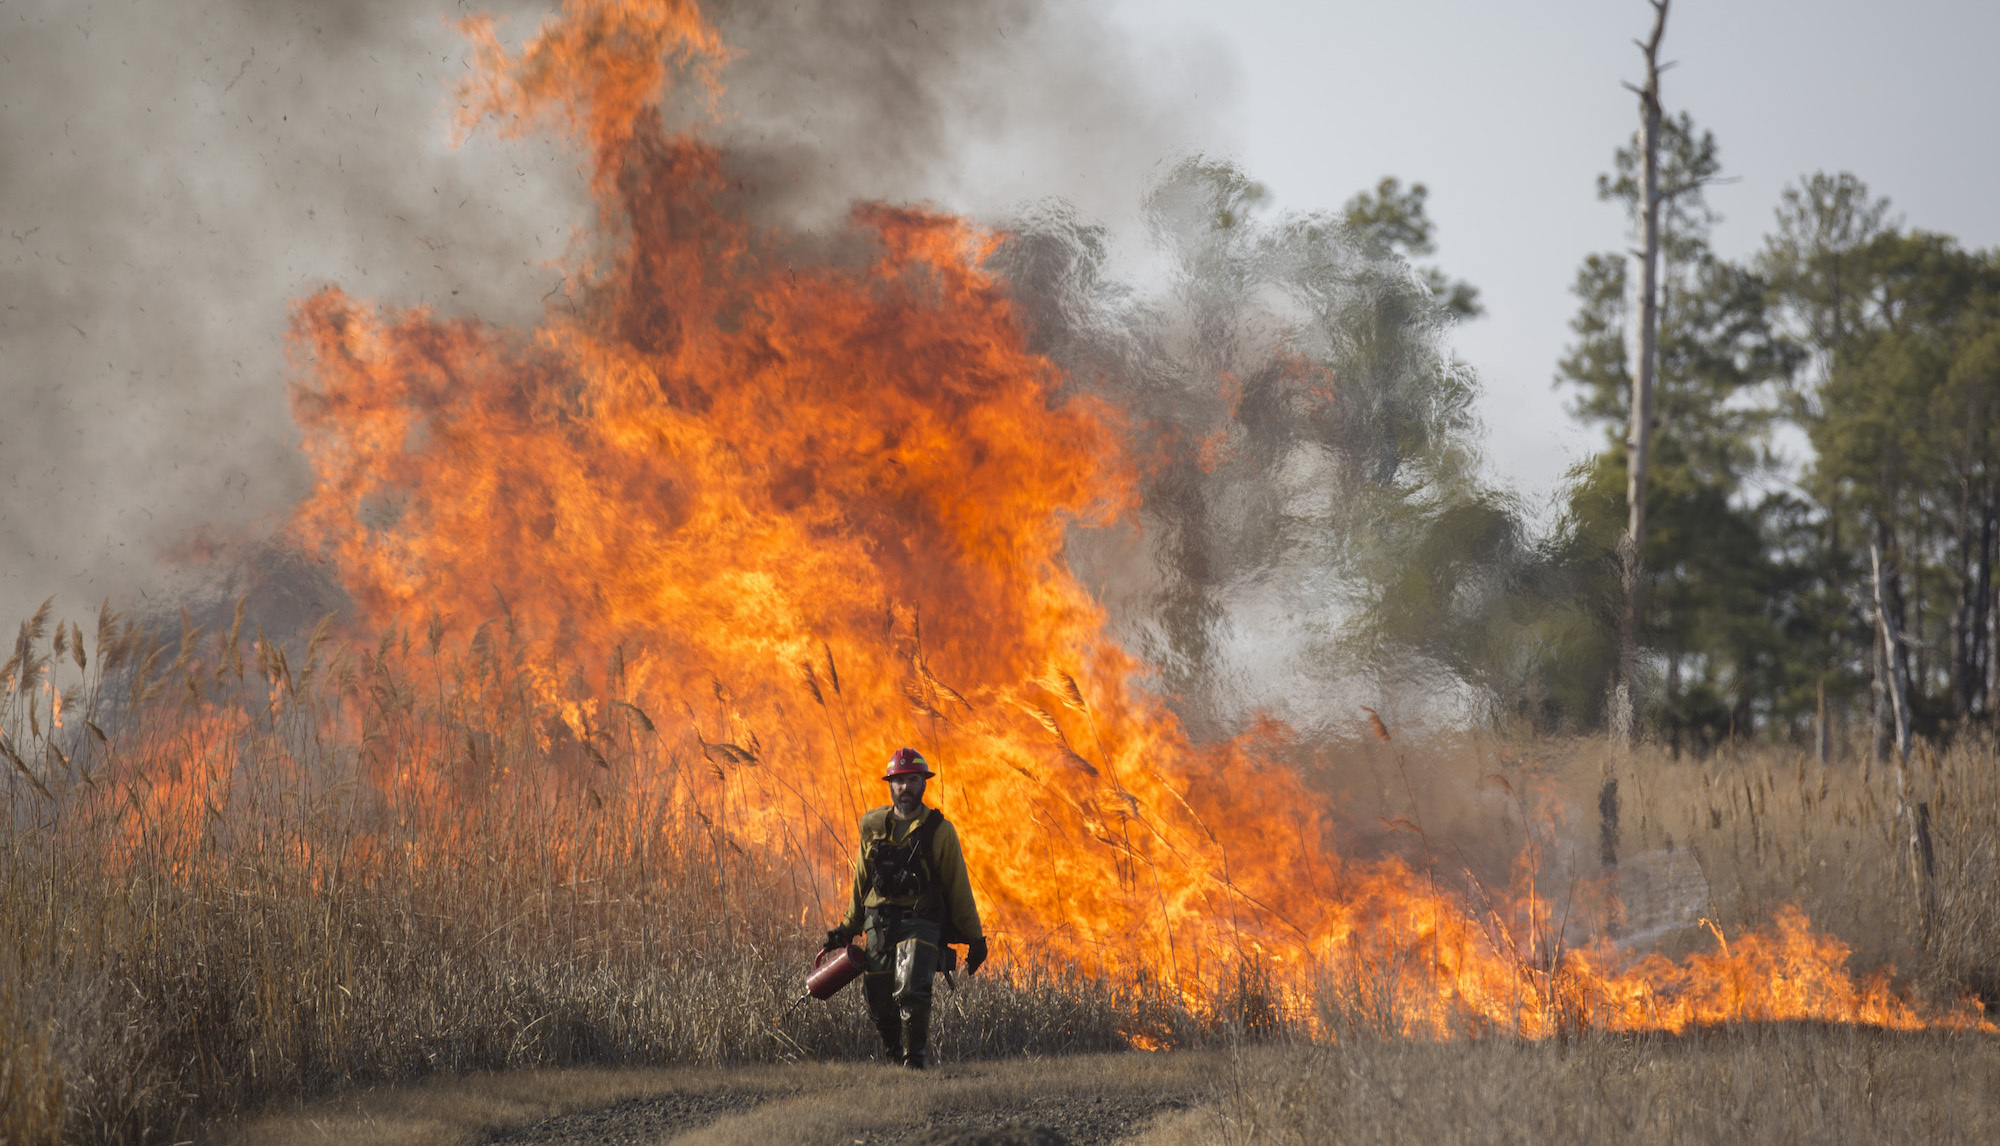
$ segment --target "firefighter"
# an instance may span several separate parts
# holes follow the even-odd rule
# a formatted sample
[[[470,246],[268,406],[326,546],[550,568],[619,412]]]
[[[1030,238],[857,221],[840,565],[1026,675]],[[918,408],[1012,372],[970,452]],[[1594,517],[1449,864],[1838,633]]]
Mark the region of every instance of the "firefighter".
[[[891,804],[868,812],[860,820],[860,843],[847,918],[828,932],[824,951],[838,951],[866,929],[864,995],[889,1062],[924,1069],[934,973],[949,969],[952,954],[945,944],[965,945],[965,972],[969,977],[985,962],[988,952],[956,830],[940,812],[923,804],[926,781],[934,774],[919,752],[904,746],[892,755],[883,778],[890,786]]]

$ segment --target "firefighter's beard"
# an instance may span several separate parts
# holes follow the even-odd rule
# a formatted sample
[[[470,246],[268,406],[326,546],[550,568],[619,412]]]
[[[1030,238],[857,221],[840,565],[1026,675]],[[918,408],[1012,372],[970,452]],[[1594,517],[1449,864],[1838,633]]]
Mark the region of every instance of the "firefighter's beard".
[[[893,804],[894,810],[899,819],[907,820],[915,818],[923,808],[924,784],[911,784],[900,788],[893,796]]]

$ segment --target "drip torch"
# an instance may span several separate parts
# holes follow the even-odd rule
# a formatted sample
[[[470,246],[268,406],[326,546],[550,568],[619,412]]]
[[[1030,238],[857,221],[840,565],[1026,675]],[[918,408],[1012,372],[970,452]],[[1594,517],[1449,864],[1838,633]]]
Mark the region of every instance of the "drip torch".
[[[825,1000],[830,998],[863,973],[865,967],[864,950],[856,945],[850,944],[838,950],[822,950],[816,957],[806,980],[806,989],[779,1015],[781,1019],[809,998]],[[935,972],[944,976],[948,988],[956,988],[953,972],[957,969],[957,951],[950,947],[941,947]]]
[[[863,949],[850,943],[837,951],[824,950],[819,953],[807,978],[805,991],[786,1008],[786,1014],[810,998],[825,1000],[831,997],[864,972],[865,964]]]

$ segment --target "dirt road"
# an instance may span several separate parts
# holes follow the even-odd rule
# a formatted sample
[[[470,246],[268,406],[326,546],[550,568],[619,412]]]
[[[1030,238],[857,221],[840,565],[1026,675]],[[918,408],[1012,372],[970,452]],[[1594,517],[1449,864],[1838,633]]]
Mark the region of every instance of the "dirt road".
[[[1548,1146],[1593,1146],[1597,1143],[2000,1142],[2000,1039],[1986,1032],[1899,1031],[1798,1021],[1663,1034],[1591,1034],[1560,1040],[1351,1038],[1347,1041],[954,1064],[916,1076],[869,1063],[806,1063],[725,1069],[521,1071],[362,1091],[196,1138],[201,1145],[284,1146],[328,1142],[415,1146],[631,1146],[672,1143],[693,1146],[1048,1146],[1055,1143],[1190,1146],[1253,1141],[1531,1142]]]
[[[724,1070],[698,1069],[534,1071],[447,1080],[351,1095],[300,1111],[260,1119],[211,1136],[234,1146],[341,1141],[426,1146],[628,1146],[674,1143],[690,1146],[947,1146],[1075,1146],[1128,1142],[1174,1122],[1203,1117],[1201,1106],[1229,1066],[1221,1054],[1127,1054],[948,1065],[917,1075],[866,1063],[810,1063]]]

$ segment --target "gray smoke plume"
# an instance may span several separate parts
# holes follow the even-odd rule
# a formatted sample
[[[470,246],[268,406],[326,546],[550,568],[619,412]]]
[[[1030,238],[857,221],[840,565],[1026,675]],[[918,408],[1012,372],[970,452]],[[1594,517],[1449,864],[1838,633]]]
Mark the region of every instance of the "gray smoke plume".
[[[1174,70],[1142,69],[1098,8],[1030,0],[925,5],[880,0],[717,0],[707,11],[732,49],[719,121],[685,97],[665,110],[724,149],[740,205],[791,232],[836,234],[854,201],[929,202],[1003,224],[1015,237],[1000,258],[1037,343],[1087,389],[1127,412],[1145,476],[1143,508],[1119,527],[1076,535],[1070,557],[1198,734],[1227,736],[1264,711],[1312,733],[1351,729],[1364,702],[1400,719],[1399,696],[1455,713],[1520,691],[1498,603],[1519,601],[1537,566],[1510,504],[1478,480],[1470,372],[1448,354],[1449,307],[1406,261],[1339,215],[1263,216],[1263,190],[1227,162],[1161,159],[1218,140],[1190,93],[1228,87],[1227,67],[1195,49]],[[453,85],[467,74],[468,48],[451,23],[473,8],[413,7],[388,0],[156,0],[115,12],[33,0],[8,6],[0,59],[0,380],[7,400],[0,426],[0,607],[24,616],[50,592],[73,617],[107,596],[129,610],[242,587],[199,563],[202,537],[253,538],[283,518],[307,480],[287,402],[283,337],[288,303],[332,282],[365,299],[524,326],[563,300],[560,261],[591,216],[577,154],[553,141],[450,143]],[[339,597],[300,558],[273,552],[262,585],[291,620],[311,619]],[[548,10],[506,0],[500,35],[519,45]]]
[[[814,0],[784,4],[731,0],[711,6],[724,40],[741,51],[728,70],[724,121],[703,133],[727,150],[734,166],[779,217],[794,225],[820,226],[842,215],[854,200],[931,201],[989,220],[1031,198],[1058,194],[1094,219],[1130,213],[1148,171],[1174,151],[1218,142],[1211,113],[1190,100],[1188,72],[1199,72],[1208,86],[1227,86],[1228,66],[1196,51],[1183,56],[1171,77],[1152,76],[1140,68],[1096,5],[1023,0],[944,4]]]
[[[1145,218],[1166,270],[1159,283],[1124,283],[1108,272],[1108,236],[1059,206],[1020,219],[1003,261],[1042,349],[1064,365],[1075,384],[1111,398],[1128,419],[1143,473],[1141,506],[1127,528],[1075,535],[1069,559],[1113,611],[1126,644],[1144,656],[1196,735],[1233,736],[1262,713],[1315,736],[1354,732],[1362,703],[1401,718],[1467,718],[1510,689],[1505,664],[1484,645],[1495,633],[1494,601],[1516,594],[1535,557],[1512,501],[1480,478],[1472,370],[1452,357],[1446,339],[1455,319],[1449,297],[1367,227],[1339,213],[1306,213],[1263,219],[1266,191],[1233,164],[1196,157],[1177,163],[1148,193]]]
[[[202,575],[181,565],[203,530],[239,536],[284,513],[306,479],[287,409],[282,339],[288,301],[332,280],[384,299],[500,318],[531,318],[556,275],[544,264],[564,250],[577,202],[573,160],[545,148],[446,147],[447,86],[464,67],[458,36],[435,13],[388,1],[259,3],[212,0],[108,8],[32,0],[6,7],[0,53],[0,384],[6,395],[0,437],[7,486],[0,494],[0,605],[22,615],[52,592],[73,615],[108,595],[127,608],[172,598]]]
[[[531,323],[562,279],[554,266],[589,215],[576,155],[550,143],[495,142],[487,133],[451,149],[451,88],[467,71],[466,45],[451,23],[479,8],[503,16],[502,37],[518,44],[550,8],[520,0],[454,6],[373,0],[147,0],[114,9],[48,0],[18,0],[0,8],[0,245],[0,615],[24,616],[53,592],[64,615],[82,615],[106,595],[130,608],[170,602],[211,574],[188,562],[203,536],[252,537],[282,518],[307,480],[286,402],[286,304],[332,282],[361,298],[508,323]],[[1148,166],[1178,147],[1216,143],[1214,125],[1181,97],[1143,79],[1094,7],[1011,0],[943,5],[851,0],[787,3],[716,3],[710,14],[735,50],[721,125],[713,130],[759,211],[801,227],[830,223],[856,198],[926,201],[987,216],[1039,194],[1059,193],[1100,215],[1135,201]],[[1188,58],[1220,88],[1225,68],[1195,52]]]

